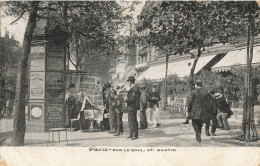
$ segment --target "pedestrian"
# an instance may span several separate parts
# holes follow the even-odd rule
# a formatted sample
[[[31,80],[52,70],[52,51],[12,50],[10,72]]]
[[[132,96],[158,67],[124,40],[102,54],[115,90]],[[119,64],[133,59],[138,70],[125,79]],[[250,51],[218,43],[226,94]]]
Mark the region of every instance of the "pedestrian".
[[[152,127],[159,127],[161,125],[159,121],[159,107],[160,95],[158,91],[156,90],[157,86],[157,84],[153,84],[152,90],[153,91],[149,93],[148,102],[149,100],[149,106],[150,108],[148,109],[149,113],[149,120],[152,124]]]
[[[77,111],[79,115],[80,113],[80,116],[78,116],[78,120],[79,119],[77,124],[77,128],[76,126],[75,131],[79,130],[83,131],[87,129],[87,120],[86,122],[83,110],[81,113],[82,106],[84,101],[85,96],[86,96],[85,92],[81,91],[80,92],[77,96]]]
[[[141,109],[140,108],[140,95],[141,93],[137,85],[135,85],[135,80],[134,76],[129,76],[127,80],[128,84],[129,84],[130,88],[127,94],[125,101],[127,104],[128,117],[129,131],[129,136],[126,138],[131,138],[131,140],[139,139],[138,138],[138,129],[137,114],[137,110]]]
[[[113,135],[116,136],[120,136],[120,134],[123,134],[123,124],[122,120],[123,114],[123,105],[124,103],[123,98],[121,94],[120,88],[118,85],[116,89],[117,90],[117,94],[116,94],[113,106],[115,110],[116,114],[116,134]]]
[[[186,112],[186,117],[185,122],[181,123],[184,124],[189,124],[188,112]],[[187,101],[186,104],[190,103],[189,102],[188,100],[189,100],[189,96]],[[195,86],[194,88],[194,84],[191,89],[194,90]]]
[[[103,116],[103,120],[102,124],[103,122],[104,129],[110,131],[109,119],[109,110],[108,97],[110,92],[111,84],[111,82],[110,84],[109,82],[105,84],[102,90],[103,104],[104,108],[105,107]],[[107,114],[108,116],[106,116]]]
[[[228,122],[228,118],[230,118],[233,113],[230,108],[227,102],[226,103],[226,98],[220,93],[215,93],[214,96],[216,97],[218,113],[217,117],[218,123],[219,126],[221,130],[230,130],[230,128]]]
[[[215,135],[217,124],[218,124],[217,117],[218,110],[217,109],[217,103],[216,99],[214,95],[215,91],[211,90],[213,91],[210,91],[210,96],[211,96],[208,106],[209,104],[209,107],[206,114],[205,121],[205,130],[206,136],[215,136],[216,134]],[[212,124],[211,131],[209,134],[210,121],[212,121]]]
[[[201,140],[201,132],[203,124],[203,119],[204,121],[206,111],[207,111],[210,94],[203,88],[202,87],[202,82],[198,80],[196,81],[195,82],[195,89],[191,91],[191,93],[188,100],[188,119],[192,119],[192,125],[194,129],[196,135],[196,139],[200,144]]]
[[[70,119],[76,119],[78,114],[76,102],[76,93],[75,84],[71,83],[67,89],[66,92],[65,96],[66,110],[66,125],[70,125]],[[74,125],[73,127],[75,127]]]
[[[112,134],[116,132],[116,116],[115,107],[113,105],[115,98],[115,97],[117,94],[117,93],[113,88],[111,85],[111,89],[109,91],[108,97],[109,113],[109,121],[110,131],[107,132],[110,134]]]
[[[141,92],[140,101],[140,128],[142,129],[146,129],[148,126],[146,112],[148,101],[148,99],[149,95],[145,86],[146,85],[141,85],[140,88]]]

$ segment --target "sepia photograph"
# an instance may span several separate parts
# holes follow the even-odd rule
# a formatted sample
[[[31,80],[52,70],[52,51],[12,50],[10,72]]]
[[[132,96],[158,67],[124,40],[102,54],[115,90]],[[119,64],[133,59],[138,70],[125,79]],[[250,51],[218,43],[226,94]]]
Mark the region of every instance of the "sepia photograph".
[[[85,151],[93,155],[94,151],[121,154],[131,151],[136,156],[143,154],[155,156],[166,151],[170,157],[175,153],[181,156],[189,155],[182,148],[186,148],[197,154],[218,151],[231,150],[240,160],[240,152],[255,151],[254,164],[260,164],[260,26],[260,1],[165,1],[161,0],[145,1],[138,0],[94,1],[0,1],[0,166],[8,166],[7,159],[3,159],[4,155],[11,156],[13,148],[23,147],[33,151],[54,151],[55,147],[61,150],[78,149],[78,153]],[[120,165],[119,159],[114,165]],[[213,165],[221,166],[216,161]],[[222,162],[222,166],[229,163]]]

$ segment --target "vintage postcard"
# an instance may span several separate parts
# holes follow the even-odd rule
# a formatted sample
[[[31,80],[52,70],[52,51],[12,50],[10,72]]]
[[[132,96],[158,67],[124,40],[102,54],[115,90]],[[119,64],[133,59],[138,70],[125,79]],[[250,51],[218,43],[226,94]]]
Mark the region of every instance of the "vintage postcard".
[[[238,166],[243,165],[260,166],[260,39],[260,1],[166,1],[162,0],[146,1],[122,1],[0,1],[0,166],[21,166],[48,165],[52,166],[71,165],[131,165],[177,165]]]

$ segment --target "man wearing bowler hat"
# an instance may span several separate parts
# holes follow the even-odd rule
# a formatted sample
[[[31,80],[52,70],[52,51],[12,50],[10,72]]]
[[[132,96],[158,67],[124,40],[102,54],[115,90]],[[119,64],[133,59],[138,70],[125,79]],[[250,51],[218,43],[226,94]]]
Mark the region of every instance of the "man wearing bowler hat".
[[[196,134],[196,139],[200,144],[201,140],[201,132],[206,113],[209,108],[208,104],[210,101],[210,96],[208,92],[203,88],[202,87],[202,83],[200,80],[196,80],[198,81],[195,81],[195,89],[191,91],[191,93],[188,100],[188,119],[192,119],[192,125]]]
[[[133,140],[138,139],[138,129],[137,114],[137,110],[141,109],[140,108],[140,95],[141,93],[137,85],[135,85],[135,80],[134,76],[129,76],[127,80],[128,83],[130,87],[130,89],[127,94],[125,101],[127,104],[128,117],[129,131],[129,136],[126,138],[130,138]]]

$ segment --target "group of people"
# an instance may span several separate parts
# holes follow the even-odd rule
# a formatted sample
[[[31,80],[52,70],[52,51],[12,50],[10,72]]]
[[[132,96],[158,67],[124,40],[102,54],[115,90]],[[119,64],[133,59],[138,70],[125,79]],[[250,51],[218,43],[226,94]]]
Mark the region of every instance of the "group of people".
[[[149,125],[152,127],[158,127],[161,125],[159,120],[159,107],[160,95],[157,89],[157,85],[154,84],[151,91],[149,92],[145,85],[135,85],[135,76],[129,76],[127,80],[129,88],[125,97],[125,90],[118,86],[114,87],[109,83],[103,89],[103,97],[104,115],[108,113],[108,116],[103,119],[103,127],[109,131],[107,132],[115,136],[119,136],[123,134],[123,124],[122,119],[124,111],[125,105],[128,113],[129,137],[133,140],[138,139],[138,130],[137,113],[140,109],[140,129],[146,129]],[[192,125],[196,134],[196,140],[201,143],[201,131],[204,122],[205,124],[205,130],[206,136],[215,136],[216,128],[218,127],[223,130],[229,130],[228,118],[233,114],[223,95],[214,91],[209,92],[202,87],[202,82],[198,80],[195,83],[195,89],[191,91],[187,101],[187,116],[185,124],[189,123],[190,118],[192,121]],[[84,110],[95,109],[100,109],[89,100],[87,95],[82,91],[78,96],[75,92],[75,85],[71,84],[67,90],[65,99],[68,104],[69,110],[68,112],[70,119],[76,118],[79,121],[73,125],[78,130],[85,130],[89,128],[90,122],[84,115]],[[210,124],[210,120],[212,123],[211,132],[209,132]],[[94,120],[94,126],[97,125]],[[107,117],[109,118],[106,123]]]
[[[92,102],[84,91],[79,91],[81,92],[77,93],[75,88],[75,84],[70,84],[68,88],[67,89],[65,97],[65,101],[67,105],[66,114],[66,125],[72,125],[75,130],[75,131],[80,130],[85,131],[90,128],[91,124],[93,125],[93,128],[97,128],[97,124],[95,120],[93,120],[85,119],[84,110],[100,109],[99,107],[92,103]],[[71,124],[73,121],[70,120],[72,119],[76,119],[75,123]]]
[[[152,124],[152,127],[157,127],[161,125],[159,121],[159,107],[160,95],[156,88],[157,87],[156,83],[153,87],[151,92],[148,92],[144,84],[139,86],[135,84],[135,77],[130,75],[127,80],[129,87],[129,89],[126,96],[123,95],[123,90],[118,86],[114,88],[109,84],[105,87],[107,87],[104,91],[103,99],[105,99],[104,104],[109,114],[109,126],[110,130],[107,132],[116,136],[120,136],[120,134],[123,134],[123,125],[122,120],[124,104],[126,104],[128,114],[129,134],[128,138],[132,140],[138,139],[138,128],[137,115],[137,111],[140,110],[140,129],[144,129],[148,128],[148,124]]]
[[[195,89],[191,91],[191,93],[188,99],[187,106],[187,111],[188,115],[184,124],[188,123],[190,118],[192,121],[192,125],[194,129],[196,136],[196,140],[201,143],[201,132],[203,124],[204,122],[205,124],[205,130],[206,136],[211,136],[209,135],[215,136],[216,128],[218,127],[222,130],[230,130],[228,122],[228,119],[233,113],[230,108],[225,98],[222,94],[218,93],[216,93],[213,90],[209,92],[205,89],[202,86],[202,82],[198,80],[196,81],[195,82]],[[212,124],[211,133],[209,132],[210,122],[212,120]]]

